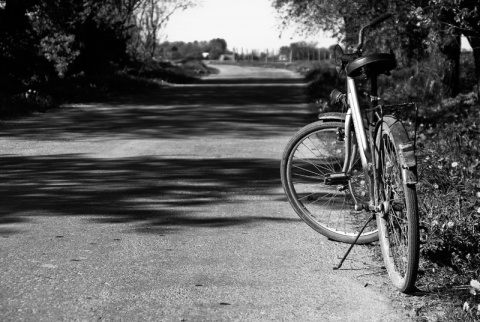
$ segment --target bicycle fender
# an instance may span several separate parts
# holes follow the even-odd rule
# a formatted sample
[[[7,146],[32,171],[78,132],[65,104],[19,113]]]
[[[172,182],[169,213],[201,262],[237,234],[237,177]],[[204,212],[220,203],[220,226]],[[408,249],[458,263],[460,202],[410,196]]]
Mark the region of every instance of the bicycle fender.
[[[395,118],[390,116],[383,116],[383,122],[387,125],[395,140],[396,149],[398,153],[399,157],[400,164],[402,169],[402,177],[405,185],[414,185],[418,183],[417,174],[417,164],[416,160],[414,144],[409,138],[407,132],[402,123]],[[377,133],[380,128],[381,123],[380,121],[377,125]]]
[[[340,122],[345,123],[346,113],[334,112],[329,112],[327,113],[322,113],[318,115],[318,117],[319,121],[328,122]]]

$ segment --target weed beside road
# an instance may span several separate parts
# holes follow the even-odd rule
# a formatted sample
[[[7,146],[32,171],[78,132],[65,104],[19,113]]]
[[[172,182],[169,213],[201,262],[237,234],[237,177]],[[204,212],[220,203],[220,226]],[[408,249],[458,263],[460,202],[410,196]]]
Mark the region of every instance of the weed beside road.
[[[177,63],[150,61],[142,63],[133,63],[127,68],[97,75],[80,73],[63,78],[32,82],[28,91],[22,88],[6,86],[0,89],[0,117],[12,117],[25,115],[35,112],[43,112],[66,103],[100,100],[119,95],[140,93],[170,84],[182,84],[194,82],[200,76],[215,73],[215,69],[207,66],[200,60],[186,60]]]

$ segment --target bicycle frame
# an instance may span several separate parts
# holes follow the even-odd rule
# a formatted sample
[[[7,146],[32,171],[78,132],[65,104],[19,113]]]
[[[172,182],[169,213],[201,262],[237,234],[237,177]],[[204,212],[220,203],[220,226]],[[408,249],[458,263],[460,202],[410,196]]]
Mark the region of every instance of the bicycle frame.
[[[372,156],[371,149],[368,143],[366,130],[364,124],[356,88],[355,80],[351,77],[347,77],[347,97],[349,106],[345,120],[345,136],[346,140],[345,149],[345,160],[343,168],[344,173],[348,173],[352,160],[352,138],[351,133],[354,132],[355,134],[358,146],[358,150],[363,170],[370,183],[376,182],[374,179],[374,171],[376,171]],[[377,209],[376,194],[376,186],[373,184],[369,184],[370,201],[368,205],[360,205],[363,207],[372,211]]]

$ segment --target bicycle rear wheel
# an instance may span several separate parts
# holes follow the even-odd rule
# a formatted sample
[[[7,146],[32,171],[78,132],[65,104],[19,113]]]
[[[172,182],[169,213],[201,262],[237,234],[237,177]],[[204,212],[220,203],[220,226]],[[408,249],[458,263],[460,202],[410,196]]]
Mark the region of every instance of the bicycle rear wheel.
[[[389,117],[384,119],[383,125],[378,130],[376,137],[378,152],[377,159],[379,171],[379,195],[383,208],[382,214],[377,215],[377,224],[379,232],[379,239],[386,268],[393,284],[402,292],[407,293],[413,290],[418,270],[419,252],[419,235],[417,201],[415,186],[410,184],[405,184],[408,178],[414,176],[411,169],[402,168],[399,144],[408,142],[408,136],[403,126],[400,122]]]
[[[355,210],[355,205],[369,200],[368,183],[366,179],[354,144],[348,171],[347,170],[348,183],[337,184],[333,185],[324,183],[326,175],[341,174],[345,159],[344,123],[338,122],[315,122],[304,127],[295,134],[285,148],[281,164],[281,177],[284,190],[290,203],[300,218],[315,230],[331,239],[342,242],[352,243],[370,216],[369,212],[362,210]],[[373,220],[366,228],[357,242],[359,244],[368,243],[378,239],[376,224]]]

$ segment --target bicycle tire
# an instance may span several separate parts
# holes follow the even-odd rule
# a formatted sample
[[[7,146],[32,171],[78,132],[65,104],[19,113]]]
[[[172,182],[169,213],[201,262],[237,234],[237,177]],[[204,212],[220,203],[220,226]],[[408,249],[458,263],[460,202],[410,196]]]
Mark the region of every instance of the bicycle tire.
[[[284,150],[281,163],[281,181],[288,200],[299,217],[317,232],[333,240],[348,243],[354,242],[360,230],[371,216],[367,210],[355,210],[355,201],[359,199],[369,199],[368,188],[361,165],[358,153],[352,153],[350,172],[348,183],[348,187],[343,186],[341,191],[335,186],[325,184],[325,175],[342,171],[345,155],[345,144],[338,132],[344,130],[344,122],[327,122],[319,121],[308,125],[299,130],[291,139]],[[371,221],[359,238],[356,244],[363,244],[372,242],[378,239],[377,229],[375,221]]]
[[[379,232],[379,240],[386,268],[391,281],[398,290],[404,293],[408,293],[415,289],[415,285],[418,268],[419,256],[419,223],[416,190],[414,184],[406,184],[408,178],[415,176],[414,169],[402,167],[399,144],[405,143],[409,141],[407,133],[402,124],[393,118],[384,118],[383,124],[378,127],[376,138],[378,152],[377,157],[379,188],[379,197],[383,207],[383,212],[377,216],[377,225]]]

